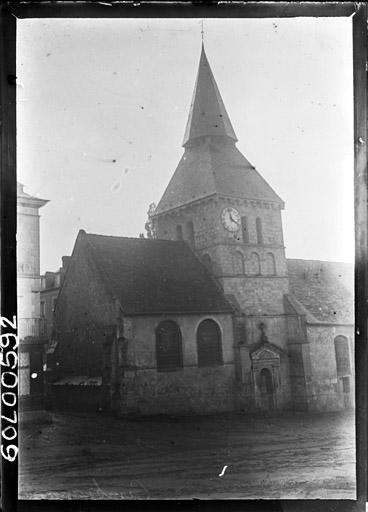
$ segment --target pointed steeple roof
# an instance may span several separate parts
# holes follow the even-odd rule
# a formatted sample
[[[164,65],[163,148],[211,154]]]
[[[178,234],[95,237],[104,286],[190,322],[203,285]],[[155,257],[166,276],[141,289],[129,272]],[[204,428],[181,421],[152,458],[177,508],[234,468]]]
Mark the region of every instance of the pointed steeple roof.
[[[155,211],[157,215],[188,204],[194,201],[215,195],[237,198],[273,202],[283,208],[284,204],[282,200],[248,160],[236,147],[237,139],[226,111],[202,45],[202,50],[195,88],[183,144],[185,151]]]
[[[184,148],[188,142],[199,137],[215,135],[227,137],[236,142],[237,138],[228,115],[212,72],[202,42],[202,48],[197,76],[191,105],[183,142]]]

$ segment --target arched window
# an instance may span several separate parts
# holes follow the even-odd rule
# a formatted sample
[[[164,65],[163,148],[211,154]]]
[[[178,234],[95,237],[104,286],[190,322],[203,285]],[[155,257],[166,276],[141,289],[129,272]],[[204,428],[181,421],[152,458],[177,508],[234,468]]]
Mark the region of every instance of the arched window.
[[[244,260],[243,254],[239,251],[236,251],[234,255],[233,256],[233,270],[235,274],[243,274],[245,273]]]
[[[217,323],[209,318],[200,323],[197,330],[197,343],[198,365],[199,367],[223,365],[221,331]]]
[[[262,222],[260,218],[258,216],[256,219],[256,228],[257,240],[257,244],[263,244],[263,237],[262,226]]]
[[[260,270],[260,258],[258,254],[254,252],[250,255],[249,268],[249,273],[253,275],[258,275],[261,273]]]
[[[249,238],[248,225],[248,221],[246,216],[242,216],[244,217],[241,217],[242,235],[243,241],[245,243],[249,243]]]
[[[335,351],[337,374],[338,377],[342,377],[351,374],[349,347],[348,339],[344,336],[340,335],[334,339]]]
[[[179,240],[183,240],[183,234],[182,227],[181,225],[177,225],[176,228],[176,239]]]
[[[182,340],[181,332],[179,326],[174,321],[166,320],[159,324],[156,330],[156,351],[157,371],[166,371],[175,370],[183,367]]]
[[[275,258],[273,254],[271,253],[267,253],[266,256],[266,273],[269,275],[275,275],[276,273],[276,267]]]
[[[194,226],[192,221],[189,221],[187,224],[187,228],[188,240],[189,244],[194,248],[195,244],[194,230]]]
[[[208,270],[212,271],[213,269],[213,265],[211,257],[207,253],[202,256],[202,261],[207,268]]]

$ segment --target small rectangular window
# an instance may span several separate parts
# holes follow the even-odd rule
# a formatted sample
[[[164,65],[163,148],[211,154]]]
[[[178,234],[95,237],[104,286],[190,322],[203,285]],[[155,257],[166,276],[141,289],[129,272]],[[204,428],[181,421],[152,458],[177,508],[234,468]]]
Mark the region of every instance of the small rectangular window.
[[[194,230],[194,226],[192,221],[190,221],[187,223],[187,227],[188,241],[192,248],[196,247],[195,246],[195,239]]]
[[[243,242],[245,243],[249,243],[249,239],[248,224],[247,217],[245,216],[244,215],[241,219],[242,234]]]
[[[262,222],[260,218],[258,217],[256,220],[256,228],[257,240],[257,244],[263,244],[263,237],[262,226]]]

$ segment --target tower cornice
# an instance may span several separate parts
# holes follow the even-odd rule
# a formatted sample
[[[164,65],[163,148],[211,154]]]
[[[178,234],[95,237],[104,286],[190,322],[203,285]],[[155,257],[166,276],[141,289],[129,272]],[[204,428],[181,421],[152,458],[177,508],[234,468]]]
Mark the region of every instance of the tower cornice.
[[[216,193],[197,198],[194,200],[178,206],[173,208],[171,207],[153,214],[152,218],[157,218],[161,216],[166,215],[169,213],[175,214],[176,213],[192,207],[200,203],[211,201],[222,203],[222,204],[229,203],[238,205],[251,206],[255,208],[259,208],[276,210],[280,210],[284,209],[284,203],[282,202],[258,200],[255,200],[251,198],[246,198],[238,196],[223,196]]]

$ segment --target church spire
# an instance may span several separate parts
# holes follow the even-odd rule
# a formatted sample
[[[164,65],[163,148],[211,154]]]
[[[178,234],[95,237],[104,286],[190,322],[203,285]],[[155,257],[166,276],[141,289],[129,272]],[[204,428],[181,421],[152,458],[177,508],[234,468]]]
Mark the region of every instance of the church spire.
[[[196,82],[183,142],[184,147],[194,139],[206,136],[220,136],[229,138],[236,142],[237,140],[236,136],[227,113],[205,53],[203,41],[202,42],[202,48]]]

